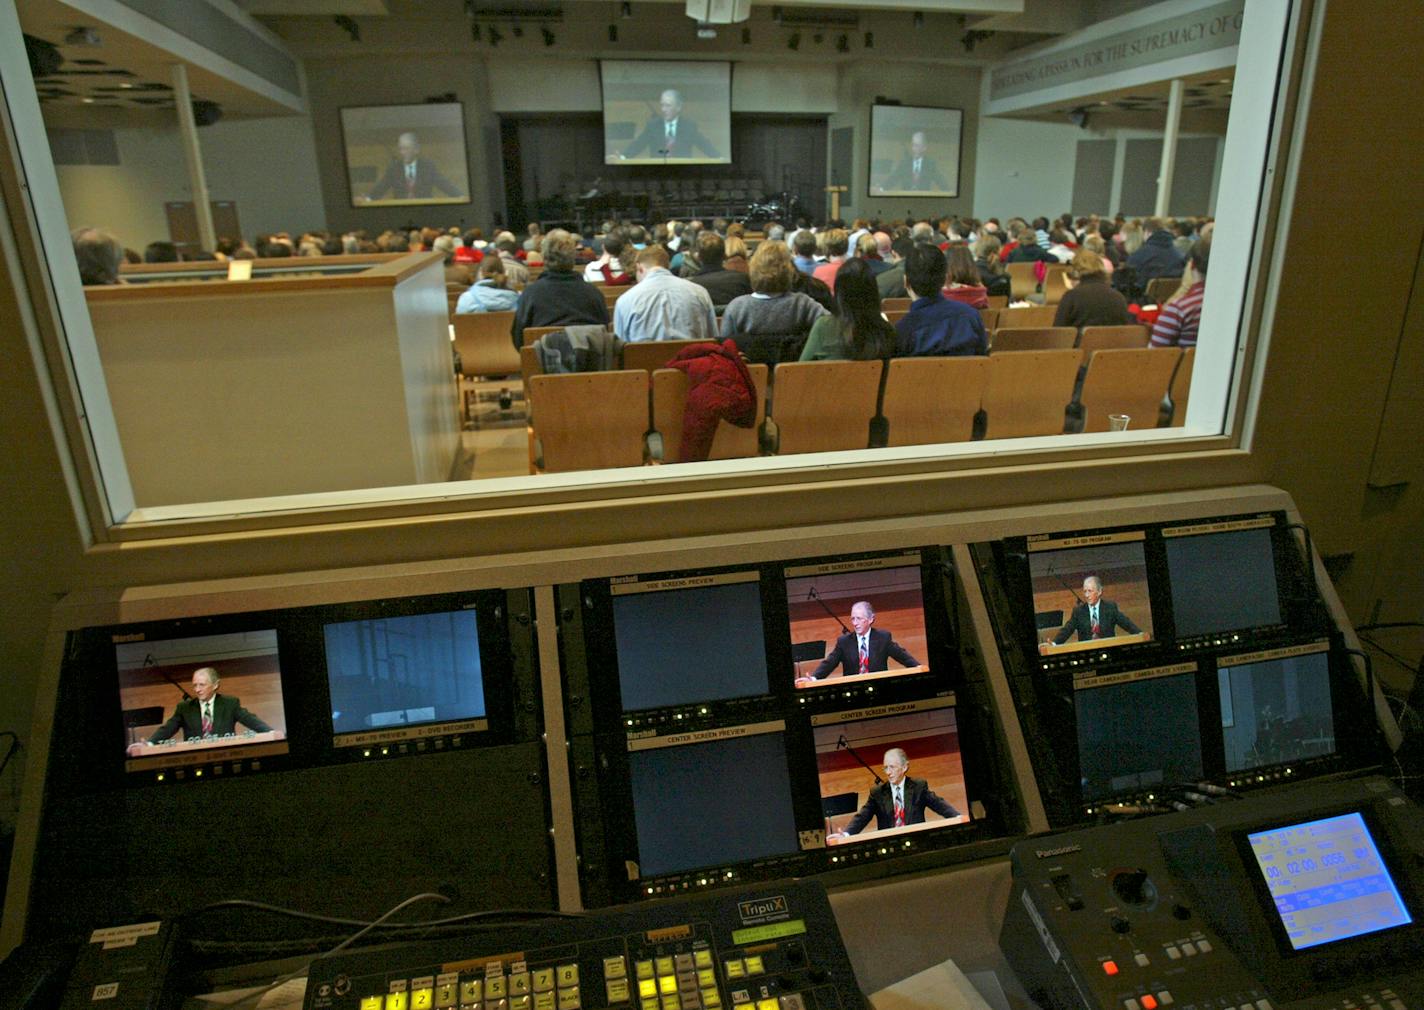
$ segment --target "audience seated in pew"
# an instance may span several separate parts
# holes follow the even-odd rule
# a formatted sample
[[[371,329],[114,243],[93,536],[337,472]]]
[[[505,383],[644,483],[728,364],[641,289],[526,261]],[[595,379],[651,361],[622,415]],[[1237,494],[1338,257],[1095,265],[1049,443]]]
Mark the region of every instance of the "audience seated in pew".
[[[584,280],[593,283],[603,283],[609,286],[632,285],[635,281],[635,258],[637,252],[621,229],[613,229],[605,234],[601,244],[602,252],[600,256],[585,266],[583,273]]]
[[[701,270],[687,279],[707,290],[715,307],[719,309],[725,308],[734,298],[753,293],[748,272],[727,268],[724,261],[726,244],[722,238],[714,232],[705,232],[698,236],[698,258],[702,265]]]
[[[1127,257],[1126,266],[1132,268],[1136,284],[1144,288],[1150,281],[1159,277],[1181,277],[1185,264],[1185,259],[1175,248],[1173,234],[1166,228],[1162,219],[1154,217],[1145,220],[1142,231],[1145,235],[1141,245]]]
[[[599,288],[585,282],[575,270],[575,245],[572,235],[563,229],[554,229],[543,237],[544,272],[521,292],[516,308],[511,333],[515,348],[523,346],[523,329],[530,326],[559,326],[571,324],[608,324],[609,316],[606,302]]]
[[[800,356],[800,361],[845,360],[867,360],[888,358],[896,354],[898,339],[895,329],[882,315],[880,295],[870,266],[865,260],[855,259],[843,264],[838,274],[836,292],[837,314],[823,316],[816,320]]]
[[[519,293],[509,287],[504,261],[498,255],[483,258],[479,268],[479,279],[458,298],[455,310],[456,314],[511,311],[515,309],[519,299]]]
[[[660,245],[653,244],[638,252],[636,259],[637,284],[617,300],[614,312],[614,330],[625,342],[716,338],[717,323],[712,299],[706,288],[670,273],[668,252]]]
[[[729,303],[723,317],[722,336],[727,337],[759,334],[798,334],[804,337],[818,319],[828,314],[828,310],[808,295],[792,290],[796,272],[788,248],[782,242],[762,242],[750,262],[750,278],[753,294],[740,296]]]
[[[980,282],[980,275],[972,255],[966,246],[960,245],[950,247],[947,257],[948,265],[948,280],[942,292],[946,298],[963,303],[975,309],[985,309],[989,308],[987,287]]]
[[[941,293],[947,278],[947,264],[944,254],[934,244],[916,244],[906,259],[905,268],[907,293],[914,299],[909,310],[896,326],[899,337],[899,354],[907,356],[945,355],[982,355],[988,353],[988,341],[979,312],[965,304],[947,299]]]
[[[1075,255],[1069,268],[1069,278],[1077,284],[1064,295],[1057,308],[1053,323],[1054,327],[1073,327],[1130,325],[1136,321],[1129,311],[1124,296],[1109,286],[1103,258],[1088,249],[1080,249]]]
[[[1151,332],[1150,342],[1152,347],[1192,347],[1196,345],[1211,245],[1211,237],[1199,238],[1192,247],[1183,276],[1183,286],[1164,306]]]

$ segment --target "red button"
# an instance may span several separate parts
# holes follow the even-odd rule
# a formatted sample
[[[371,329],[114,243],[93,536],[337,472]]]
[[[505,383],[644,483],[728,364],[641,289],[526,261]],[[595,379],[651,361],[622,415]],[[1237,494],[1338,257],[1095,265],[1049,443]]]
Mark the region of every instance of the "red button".
[[[1145,994],[1139,999],[1143,1010],[1157,1010],[1158,1002],[1155,997],[1150,994]]]
[[[1118,975],[1119,969],[1114,960],[1107,960],[1101,963],[1105,974],[1111,976]]]

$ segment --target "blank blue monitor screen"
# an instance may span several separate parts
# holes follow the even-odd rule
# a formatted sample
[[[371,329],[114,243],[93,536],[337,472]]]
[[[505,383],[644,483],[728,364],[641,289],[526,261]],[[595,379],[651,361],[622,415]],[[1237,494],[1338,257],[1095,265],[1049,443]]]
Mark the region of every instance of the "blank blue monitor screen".
[[[1300,950],[1409,924],[1413,920],[1362,816],[1356,812],[1249,834],[1248,839],[1292,948]]]
[[[1251,529],[1165,539],[1176,635],[1184,637],[1277,625],[1282,621],[1271,529]]]
[[[482,718],[487,714],[475,610],[466,610],[352,621],[325,625],[324,632],[333,729],[337,735]]]
[[[1218,671],[1226,771],[1234,772],[1335,754],[1336,747],[1328,652],[1322,652],[1222,667]]]

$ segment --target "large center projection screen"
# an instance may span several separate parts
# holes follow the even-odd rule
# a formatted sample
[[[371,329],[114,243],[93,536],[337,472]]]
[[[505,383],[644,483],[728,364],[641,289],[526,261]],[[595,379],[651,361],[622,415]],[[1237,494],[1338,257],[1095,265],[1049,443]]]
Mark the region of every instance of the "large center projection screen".
[[[871,107],[871,128],[869,196],[916,196],[957,197],[959,193],[959,172],[963,111],[958,109],[877,105]]]
[[[606,164],[730,164],[730,146],[731,64],[721,62],[645,61],[601,61],[605,157]]]

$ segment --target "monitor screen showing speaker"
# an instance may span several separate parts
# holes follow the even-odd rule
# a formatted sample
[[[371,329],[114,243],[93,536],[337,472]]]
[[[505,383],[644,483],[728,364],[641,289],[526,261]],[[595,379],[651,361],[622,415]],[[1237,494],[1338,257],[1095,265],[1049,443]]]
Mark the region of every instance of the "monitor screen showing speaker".
[[[340,112],[350,203],[357,208],[402,206],[467,204],[471,200],[463,107],[457,101],[408,105],[342,108]]]
[[[959,196],[963,111],[959,109],[888,105],[872,105],[870,119],[869,195],[875,197],[930,197],[951,198]]]
[[[613,165],[685,165],[731,164],[731,63],[715,61],[600,60],[602,91],[605,164]]]

